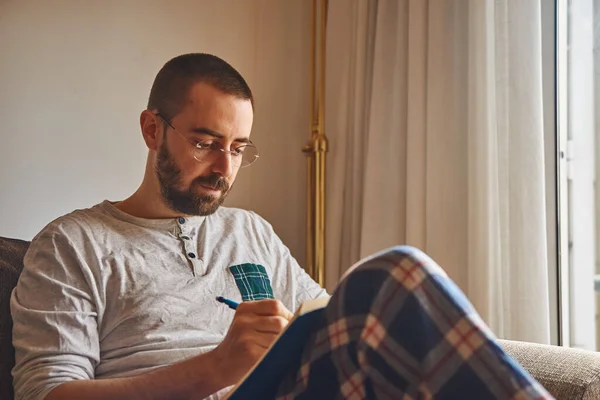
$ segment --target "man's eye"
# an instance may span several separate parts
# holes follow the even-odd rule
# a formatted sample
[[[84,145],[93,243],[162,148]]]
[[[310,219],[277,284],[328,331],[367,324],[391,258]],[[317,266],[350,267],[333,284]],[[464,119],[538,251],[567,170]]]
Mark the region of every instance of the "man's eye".
[[[213,142],[209,142],[203,141],[205,142],[196,142],[195,146],[198,148],[203,149],[210,149],[214,147],[214,143]]]
[[[237,155],[242,155],[246,147],[247,146],[241,146],[232,150],[232,154]]]

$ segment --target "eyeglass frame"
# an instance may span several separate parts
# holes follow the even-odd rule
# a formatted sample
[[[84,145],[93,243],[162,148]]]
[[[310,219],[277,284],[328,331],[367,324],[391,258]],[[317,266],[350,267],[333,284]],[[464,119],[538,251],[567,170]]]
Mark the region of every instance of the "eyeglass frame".
[[[208,147],[198,147],[207,141],[199,141],[189,138],[174,127],[171,122],[164,117],[160,112],[153,112],[153,114],[157,116],[175,132],[179,135],[189,144],[197,150],[209,150],[208,154],[214,154],[213,151],[219,151],[225,154],[229,154],[232,158],[232,163],[238,155],[241,155],[239,167],[241,168],[245,168],[255,163],[260,156],[260,153],[258,148],[253,142],[249,140],[236,148],[232,150],[226,150],[222,144],[218,140],[214,141],[222,147],[215,147],[211,145]],[[243,154],[236,154],[235,151],[241,147],[246,147],[251,146],[256,150],[256,154],[251,162],[245,165],[242,164]],[[193,156],[196,161],[201,162],[205,162],[205,159],[200,160],[195,156]]]

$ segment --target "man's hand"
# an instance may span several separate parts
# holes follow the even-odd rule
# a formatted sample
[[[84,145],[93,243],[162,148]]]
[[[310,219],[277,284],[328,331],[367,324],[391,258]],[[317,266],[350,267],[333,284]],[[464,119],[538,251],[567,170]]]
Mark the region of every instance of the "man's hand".
[[[219,346],[213,350],[217,362],[216,373],[221,373],[224,380],[225,386],[233,385],[246,374],[262,356],[290,321],[293,315],[280,301],[271,299],[241,303],[238,307],[232,323],[226,336]]]

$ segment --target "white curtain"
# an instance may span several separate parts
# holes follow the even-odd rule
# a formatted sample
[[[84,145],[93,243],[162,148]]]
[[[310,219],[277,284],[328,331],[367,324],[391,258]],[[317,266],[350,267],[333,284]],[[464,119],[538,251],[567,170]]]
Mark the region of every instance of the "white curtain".
[[[327,211],[327,286],[332,291],[340,275],[358,259],[380,249],[397,244],[411,244],[429,253],[464,290],[480,313],[499,337],[549,343],[548,279],[547,275],[541,72],[541,15],[539,2],[514,0],[370,0],[330,0],[327,33],[327,81],[326,132],[329,137]]]

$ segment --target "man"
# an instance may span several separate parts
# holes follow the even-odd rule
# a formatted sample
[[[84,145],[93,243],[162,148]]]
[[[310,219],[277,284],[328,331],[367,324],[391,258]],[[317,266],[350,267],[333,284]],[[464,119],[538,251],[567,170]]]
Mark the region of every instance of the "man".
[[[303,300],[328,295],[302,271],[268,223],[252,212],[221,207],[240,169],[253,163],[259,154],[250,137],[253,118],[253,95],[241,75],[225,61],[208,54],[186,54],[170,60],[155,77],[147,108],[140,115],[141,132],[149,150],[143,182],[132,196],[120,202],[104,202],[89,209],[76,211],[51,222],[33,241],[24,261],[25,268],[11,298],[17,366],[13,370],[16,398],[29,400],[82,399],[188,399],[219,398],[257,362]],[[462,391],[483,398],[551,398],[544,390],[500,350],[467,302],[434,262],[412,248],[396,248],[373,257],[357,267],[340,285],[299,360],[278,389],[279,398],[418,398],[425,395],[448,399]],[[235,312],[214,300],[218,295],[243,302]]]

